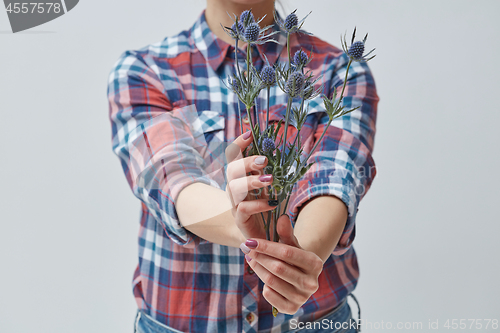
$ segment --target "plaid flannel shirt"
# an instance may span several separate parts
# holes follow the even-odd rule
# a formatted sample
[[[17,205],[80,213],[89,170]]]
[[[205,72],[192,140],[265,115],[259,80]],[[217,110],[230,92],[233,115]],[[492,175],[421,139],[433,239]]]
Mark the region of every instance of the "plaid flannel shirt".
[[[348,75],[344,103],[347,109],[360,106],[357,110],[333,121],[324,138],[310,158],[315,164],[294,187],[287,212],[295,222],[299,206],[318,195],[333,195],[341,199],[348,208],[348,219],[337,247],[326,262],[319,278],[319,288],[295,315],[278,314],[274,319],[271,306],[261,295],[263,284],[250,269],[239,249],[208,242],[186,230],[180,223],[174,206],[175,198],[184,187],[197,180],[221,189],[221,184],[213,179],[203,168],[205,161],[198,145],[216,140],[230,142],[240,135],[240,119],[238,115],[238,99],[223,83],[235,70],[234,47],[217,38],[208,27],[203,12],[192,28],[138,50],[123,52],[110,73],[108,86],[109,116],[112,127],[112,147],[120,162],[132,192],[141,202],[139,238],[139,262],[133,278],[133,290],[139,309],[163,324],[184,332],[283,332],[289,330],[289,319],[296,318],[302,322],[315,320],[335,307],[355,288],[359,275],[357,259],[352,244],[355,234],[355,219],[359,202],[369,188],[375,175],[375,165],[371,155],[373,150],[378,99],[373,78],[366,64],[354,62]],[[313,36],[295,33],[291,37],[292,54],[300,48],[312,53],[313,57],[308,67],[316,75],[322,75],[323,93],[330,97],[334,87],[342,87],[348,59],[341,50]],[[309,114],[300,135],[306,152],[310,150],[329,120],[320,97],[309,102]],[[253,47],[253,61],[258,70],[264,65],[263,53],[271,64],[288,59],[285,44],[286,34],[281,32],[273,37],[281,44],[269,43]],[[270,122],[284,119],[288,97],[275,86],[271,91]],[[189,127],[176,116],[188,108],[198,116]],[[265,111],[265,90],[257,100],[257,110],[263,115]],[[250,130],[244,105],[240,103],[244,131]],[[245,53],[238,49],[241,68],[245,67]],[[289,126],[289,141],[296,136],[296,128]]]

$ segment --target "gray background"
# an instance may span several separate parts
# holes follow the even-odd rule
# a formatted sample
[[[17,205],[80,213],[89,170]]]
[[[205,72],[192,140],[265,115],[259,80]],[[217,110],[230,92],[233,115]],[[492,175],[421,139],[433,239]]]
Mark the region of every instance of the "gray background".
[[[371,322],[424,322],[439,320],[440,332],[446,319],[500,319],[500,269],[499,220],[493,208],[498,206],[499,168],[499,72],[500,1],[463,1],[369,1],[287,1],[283,3],[288,10],[297,9],[300,17],[314,10],[304,27],[332,44],[339,45],[339,35],[357,25],[359,33],[370,32],[367,47],[377,47],[377,56],[371,63],[380,99],[374,156],[379,174],[359,208],[356,246],[362,275],[356,293],[362,305],[362,318]],[[117,58],[124,50],[138,48],[191,26],[205,5],[204,0],[136,0],[107,1],[85,0],[63,17],[23,33],[11,34],[6,12],[0,9],[0,93],[1,128],[0,257],[0,332],[131,332],[136,307],[131,290],[131,279],[137,260],[137,235],[140,203],[129,188],[116,156],[112,152],[106,93],[107,76]]]

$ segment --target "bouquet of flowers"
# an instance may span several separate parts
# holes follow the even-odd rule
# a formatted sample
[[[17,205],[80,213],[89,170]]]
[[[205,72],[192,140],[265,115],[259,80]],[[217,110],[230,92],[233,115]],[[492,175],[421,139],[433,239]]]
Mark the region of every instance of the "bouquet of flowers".
[[[267,189],[270,205],[276,205],[275,209],[268,211],[267,216],[260,214],[268,240],[280,241],[276,229],[276,224],[281,212],[286,210],[294,184],[304,175],[314,163],[307,163],[308,159],[321,141],[333,120],[359,108],[346,110],[342,102],[350,66],[353,61],[364,62],[371,60],[374,56],[370,56],[374,49],[364,55],[367,34],[362,41],[355,41],[356,28],[353,32],[350,45],[347,44],[346,37],[341,38],[342,48],[349,59],[343,85],[339,97],[335,88],[331,99],[322,94],[323,86],[318,84],[322,77],[316,77],[306,68],[311,59],[312,51],[309,55],[300,48],[292,57],[290,45],[290,36],[295,33],[308,33],[300,30],[307,16],[300,21],[294,11],[283,20],[274,12],[274,21],[287,35],[287,43],[288,61],[284,63],[277,63],[273,66],[267,62],[259,72],[252,63],[251,45],[272,42],[278,43],[271,37],[279,31],[269,32],[272,26],[260,27],[263,18],[256,20],[250,9],[238,16],[233,14],[233,26],[222,28],[234,39],[236,51],[240,41],[246,44],[246,71],[243,76],[235,51],[236,72],[226,83],[227,88],[235,93],[246,108],[254,141],[243,153],[244,157],[254,155],[267,156],[268,162],[264,172],[273,175],[273,182]],[[321,95],[329,120],[321,136],[308,154],[304,153],[300,137],[300,132],[308,114],[306,102]],[[288,96],[285,118],[269,125],[270,89],[276,85]],[[267,108],[265,126],[261,126],[260,115],[255,111],[253,120],[250,112],[255,105],[256,99],[263,90],[267,90]],[[293,125],[297,130],[297,134],[292,143],[287,143],[288,125]],[[283,124],[285,128],[279,136],[280,129]],[[273,314],[277,316],[277,311],[273,306]],[[256,198],[261,194],[255,193]],[[243,127],[240,121],[242,134]],[[241,109],[239,115],[241,120]]]

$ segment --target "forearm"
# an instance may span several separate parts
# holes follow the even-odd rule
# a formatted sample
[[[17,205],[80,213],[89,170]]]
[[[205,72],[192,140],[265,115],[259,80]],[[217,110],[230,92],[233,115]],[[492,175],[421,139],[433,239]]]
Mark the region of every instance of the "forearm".
[[[245,241],[245,238],[235,223],[232,211],[232,206],[225,192],[221,190],[202,183],[193,183],[182,190],[178,196],[175,205],[180,222],[187,230],[200,237],[211,242],[227,246],[238,247]]]
[[[348,213],[346,205],[338,198],[334,196],[323,195],[314,198],[309,201],[303,206],[298,215],[294,229],[294,233],[301,247],[316,254],[325,262],[332,253],[340,239],[348,217]]]

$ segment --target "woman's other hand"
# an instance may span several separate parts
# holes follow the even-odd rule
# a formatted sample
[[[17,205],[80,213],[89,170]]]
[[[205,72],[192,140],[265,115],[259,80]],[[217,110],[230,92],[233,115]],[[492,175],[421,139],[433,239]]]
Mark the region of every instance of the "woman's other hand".
[[[249,265],[264,283],[263,297],[280,312],[286,314],[293,314],[319,289],[318,278],[323,268],[323,261],[315,253],[302,249],[293,233],[293,229],[288,215],[282,215],[278,220],[278,233],[280,237],[280,243],[259,239],[249,239],[244,243],[240,247],[244,253]]]
[[[227,182],[226,191],[232,206],[232,212],[236,224],[246,239],[249,238],[266,238],[263,222],[253,216],[262,212],[266,212],[277,207],[269,205],[268,199],[255,199],[247,200],[251,191],[263,189],[272,184],[272,175],[265,175],[262,171],[266,166],[268,162],[266,156],[255,156],[243,157],[242,153],[250,144],[253,140],[251,130],[239,136],[231,145],[226,148],[226,157],[228,162],[227,171]]]

